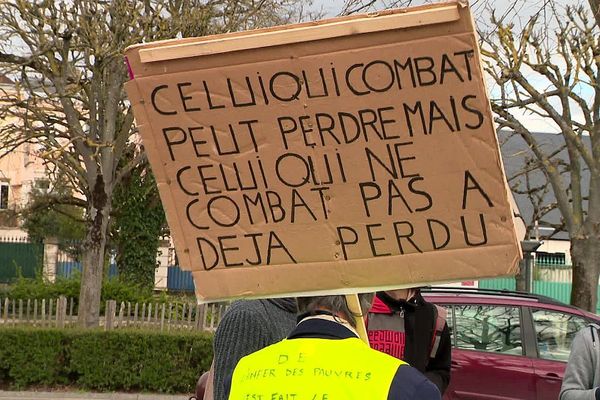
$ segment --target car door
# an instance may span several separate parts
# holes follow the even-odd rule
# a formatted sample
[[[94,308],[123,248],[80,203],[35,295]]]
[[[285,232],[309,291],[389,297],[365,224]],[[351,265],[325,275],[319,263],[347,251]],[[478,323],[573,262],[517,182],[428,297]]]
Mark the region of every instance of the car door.
[[[587,324],[586,320],[581,316],[566,312],[539,308],[531,308],[531,315],[534,326],[538,358],[534,360],[534,367],[536,378],[537,400],[557,399],[559,394],[563,376],[569,356],[572,342],[577,332]]]
[[[535,383],[532,359],[524,356],[523,341],[521,329],[522,323],[520,306],[466,304],[459,304],[452,307],[454,319],[452,329],[453,341],[451,382],[444,396],[446,400],[512,399],[535,400]]]

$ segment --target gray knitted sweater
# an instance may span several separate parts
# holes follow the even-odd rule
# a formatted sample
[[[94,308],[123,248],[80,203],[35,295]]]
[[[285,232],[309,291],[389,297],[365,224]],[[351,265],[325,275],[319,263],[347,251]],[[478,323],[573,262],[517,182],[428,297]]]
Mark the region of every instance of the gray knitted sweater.
[[[599,329],[598,325],[592,324],[581,330],[576,336],[573,342],[569,359],[565,372],[559,398],[561,400],[593,400],[600,399],[600,393],[597,389],[600,384],[600,344]]]
[[[243,357],[267,346],[283,339],[293,330],[296,325],[297,308],[295,299],[287,298],[283,299],[245,300],[234,302],[230,307],[221,320],[214,337],[213,347],[214,353],[214,400],[227,400],[228,395],[226,382],[230,382],[233,371],[239,360]]]

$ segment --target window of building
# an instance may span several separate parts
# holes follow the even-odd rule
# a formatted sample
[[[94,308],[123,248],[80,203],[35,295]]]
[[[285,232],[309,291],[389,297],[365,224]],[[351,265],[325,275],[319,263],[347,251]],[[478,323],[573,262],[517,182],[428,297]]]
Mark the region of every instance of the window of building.
[[[39,191],[39,192],[46,193],[49,191],[50,185],[50,181],[47,179],[36,179],[34,183],[35,189]]]
[[[8,207],[9,187],[8,183],[0,183],[0,209],[4,210],[9,208]]]
[[[538,353],[540,358],[551,360],[567,361],[569,356],[572,342],[577,332],[585,326],[586,322],[584,318],[571,314],[555,311],[543,310],[539,309],[537,310],[532,310],[532,314],[536,333]]]
[[[454,335],[456,347],[462,349],[501,353],[516,355],[522,355],[523,351],[521,334],[520,307],[483,305],[454,305]]]

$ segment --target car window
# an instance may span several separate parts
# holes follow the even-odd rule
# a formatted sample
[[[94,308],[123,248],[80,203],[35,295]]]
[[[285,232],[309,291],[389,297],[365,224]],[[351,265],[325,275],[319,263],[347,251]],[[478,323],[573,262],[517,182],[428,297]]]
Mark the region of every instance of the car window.
[[[579,316],[562,312],[538,309],[533,309],[532,314],[536,333],[538,353],[540,358],[551,360],[567,361],[570,353],[571,344],[577,332],[584,327],[587,323],[585,319]]]
[[[523,355],[521,333],[520,312],[518,307],[483,305],[454,305],[455,323],[455,343],[457,348],[518,355]]]

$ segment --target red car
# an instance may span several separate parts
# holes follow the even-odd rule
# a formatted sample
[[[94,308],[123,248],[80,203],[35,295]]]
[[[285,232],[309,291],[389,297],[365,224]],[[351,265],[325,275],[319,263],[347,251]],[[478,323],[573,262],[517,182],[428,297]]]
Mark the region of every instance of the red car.
[[[448,323],[452,337],[452,372],[451,381],[443,399],[449,400],[504,399],[546,400],[558,398],[563,375],[573,339],[576,333],[589,322],[600,323],[600,316],[582,310],[543,296],[507,291],[456,288],[434,288],[422,290],[424,297],[430,302],[446,307],[448,311]]]

